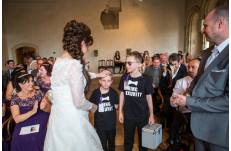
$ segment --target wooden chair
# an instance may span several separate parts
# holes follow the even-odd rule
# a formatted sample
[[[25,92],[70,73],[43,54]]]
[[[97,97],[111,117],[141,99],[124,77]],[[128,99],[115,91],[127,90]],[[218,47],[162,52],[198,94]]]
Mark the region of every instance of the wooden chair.
[[[109,59],[107,60],[106,61],[106,70],[110,69],[111,67],[112,71],[112,74],[116,73],[115,72],[115,66],[113,64],[114,60],[110,59]]]
[[[100,73],[100,69],[101,69],[105,70],[106,68],[105,64],[105,60],[99,60],[98,63],[98,73]]]
[[[6,126],[7,126],[7,128],[8,138],[4,138],[3,136],[3,132],[2,135],[2,140],[6,142],[6,141],[10,141],[12,137],[13,130],[12,126],[13,124],[13,118],[11,115],[2,125],[2,129],[3,131],[3,127]]]

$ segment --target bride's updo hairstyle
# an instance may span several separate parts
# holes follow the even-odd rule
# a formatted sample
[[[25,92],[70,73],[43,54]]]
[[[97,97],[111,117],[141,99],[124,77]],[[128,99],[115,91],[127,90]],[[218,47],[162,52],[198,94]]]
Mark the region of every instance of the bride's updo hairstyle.
[[[72,58],[77,60],[81,60],[81,64],[83,65],[82,70],[84,76],[85,76],[87,83],[84,92],[86,95],[88,91],[89,91],[91,82],[90,76],[86,69],[85,69],[83,57],[84,55],[82,51],[81,50],[81,42],[83,41],[85,42],[87,46],[91,46],[93,43],[93,37],[91,36],[91,32],[90,28],[86,25],[80,22],[78,22],[75,20],[71,20],[71,21],[67,23],[64,29],[63,42],[63,49],[68,51],[68,52],[72,57]]]

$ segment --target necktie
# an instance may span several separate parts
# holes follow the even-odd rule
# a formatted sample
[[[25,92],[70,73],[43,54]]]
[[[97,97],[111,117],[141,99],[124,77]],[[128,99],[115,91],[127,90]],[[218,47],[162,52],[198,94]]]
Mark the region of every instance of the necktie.
[[[204,70],[206,70],[206,69],[216,57],[219,52],[217,48],[216,46],[216,48],[212,50],[212,54],[211,55],[208,59],[205,66]]]

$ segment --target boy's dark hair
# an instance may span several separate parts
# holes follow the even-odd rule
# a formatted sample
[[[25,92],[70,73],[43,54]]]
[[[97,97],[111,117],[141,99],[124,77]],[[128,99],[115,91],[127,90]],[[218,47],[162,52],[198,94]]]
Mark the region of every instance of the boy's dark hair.
[[[8,65],[10,62],[14,62],[14,60],[8,60],[7,63]]]
[[[177,51],[180,52],[182,55],[182,51],[181,50]]]
[[[131,52],[125,57],[133,56],[135,59],[137,63],[141,63],[142,61],[142,57],[139,52],[135,51]]]
[[[169,61],[177,61],[179,64],[180,58],[178,55],[179,54],[174,53],[169,56]]]

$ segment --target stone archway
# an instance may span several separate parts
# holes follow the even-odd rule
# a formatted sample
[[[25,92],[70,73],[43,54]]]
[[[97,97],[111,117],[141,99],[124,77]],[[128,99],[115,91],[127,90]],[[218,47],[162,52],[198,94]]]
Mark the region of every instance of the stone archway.
[[[186,31],[185,36],[186,34],[185,41],[185,46],[184,50],[185,54],[187,52],[191,53],[193,57],[197,57],[196,56],[201,49],[200,46],[200,12],[200,8],[198,6],[195,6],[191,7],[186,15]]]
[[[31,43],[22,43],[17,45],[16,44],[13,48],[12,46],[12,50],[11,48],[13,58],[15,61],[15,63],[18,63],[17,50],[22,47],[31,47],[35,49],[36,54],[39,54],[39,47],[38,46]]]

